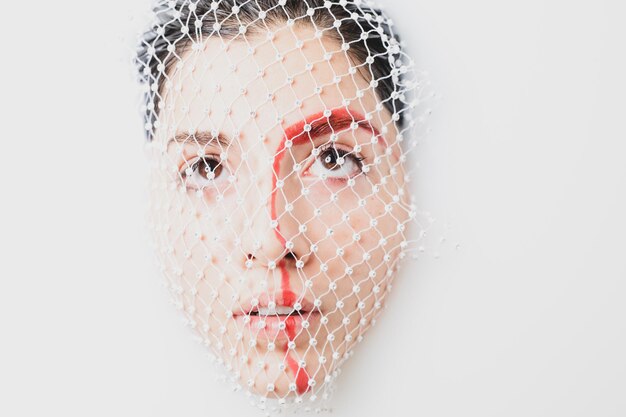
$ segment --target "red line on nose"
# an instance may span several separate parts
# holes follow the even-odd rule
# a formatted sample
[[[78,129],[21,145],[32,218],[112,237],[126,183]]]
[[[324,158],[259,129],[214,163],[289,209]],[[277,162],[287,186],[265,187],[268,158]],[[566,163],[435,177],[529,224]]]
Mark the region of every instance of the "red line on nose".
[[[276,200],[276,194],[278,190],[276,184],[277,184],[281,161],[285,154],[284,149],[285,145],[286,137],[284,137],[281,142],[274,156],[273,163],[272,185],[271,200],[270,202],[271,206],[271,217],[272,221],[277,221],[277,216],[275,200]],[[280,232],[280,226],[278,223],[274,229],[276,235],[282,246],[285,247],[286,241]]]
[[[273,165],[271,203],[271,217],[272,221],[276,221],[276,226],[273,231],[284,249],[286,245],[286,241],[284,237],[280,232],[280,226],[277,221],[276,200],[276,195],[278,190],[276,186],[280,169],[280,163],[285,154],[284,150],[286,141],[288,137],[284,136],[274,156]],[[290,279],[289,274],[285,266],[285,261],[284,259],[278,262],[278,266],[281,274],[281,287],[283,298],[290,298],[282,301],[287,305],[292,306],[295,301],[294,297],[284,295],[287,294],[293,294],[290,288]]]

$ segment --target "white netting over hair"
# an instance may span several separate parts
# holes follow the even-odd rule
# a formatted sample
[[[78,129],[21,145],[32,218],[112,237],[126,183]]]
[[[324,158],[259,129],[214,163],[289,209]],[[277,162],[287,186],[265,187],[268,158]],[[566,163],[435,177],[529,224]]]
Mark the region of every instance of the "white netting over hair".
[[[408,190],[413,167],[410,155],[417,145],[428,110],[422,108],[423,84],[394,29],[393,23],[378,6],[368,1],[276,0],[232,1],[177,0],[156,2],[152,24],[142,37],[136,60],[144,89],[145,126],[152,158],[151,227],[160,264],[177,308],[183,311],[188,324],[226,371],[233,386],[246,391],[253,402],[265,410],[302,406],[317,407],[317,401],[328,399],[340,367],[376,319],[403,259],[416,249],[429,222],[418,211]]]

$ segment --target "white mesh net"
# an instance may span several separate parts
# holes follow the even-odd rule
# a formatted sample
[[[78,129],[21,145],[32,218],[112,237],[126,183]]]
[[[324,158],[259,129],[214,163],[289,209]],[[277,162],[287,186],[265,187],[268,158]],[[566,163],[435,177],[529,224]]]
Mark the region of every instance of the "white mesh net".
[[[183,311],[188,323],[226,371],[234,386],[245,390],[258,406],[292,407],[328,398],[342,362],[347,359],[380,312],[402,259],[416,247],[426,227],[410,196],[408,185],[413,167],[408,156],[417,144],[427,111],[419,106],[424,88],[394,31],[393,23],[377,6],[365,1],[201,1],[160,1],[154,6],[155,20],[143,35],[137,61],[145,90],[145,125],[152,154],[151,223],[160,264],[177,307]]]

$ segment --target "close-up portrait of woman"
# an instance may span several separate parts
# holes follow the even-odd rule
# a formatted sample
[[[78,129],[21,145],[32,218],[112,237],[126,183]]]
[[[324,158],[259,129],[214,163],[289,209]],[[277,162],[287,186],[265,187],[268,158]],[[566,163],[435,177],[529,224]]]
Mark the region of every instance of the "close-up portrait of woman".
[[[145,125],[152,151],[151,221],[158,253],[177,307],[184,311],[189,323],[225,367],[235,375],[239,383],[260,396],[280,399],[325,393],[338,368],[374,322],[404,255],[409,225],[415,217],[407,187],[405,131],[412,122],[415,82],[406,75],[411,69],[388,18],[358,1],[231,1],[165,2],[157,6],[158,22],[145,33],[139,55],[140,70],[146,85]]]

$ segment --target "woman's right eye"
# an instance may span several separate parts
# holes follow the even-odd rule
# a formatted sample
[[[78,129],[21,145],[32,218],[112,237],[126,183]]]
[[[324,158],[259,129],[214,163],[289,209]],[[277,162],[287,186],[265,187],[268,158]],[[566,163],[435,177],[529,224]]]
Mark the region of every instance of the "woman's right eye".
[[[220,160],[214,158],[209,156],[203,156],[186,162],[187,167],[181,174],[186,183],[186,185],[197,189],[201,189],[207,186],[219,177],[222,173],[223,169],[223,165]]]

